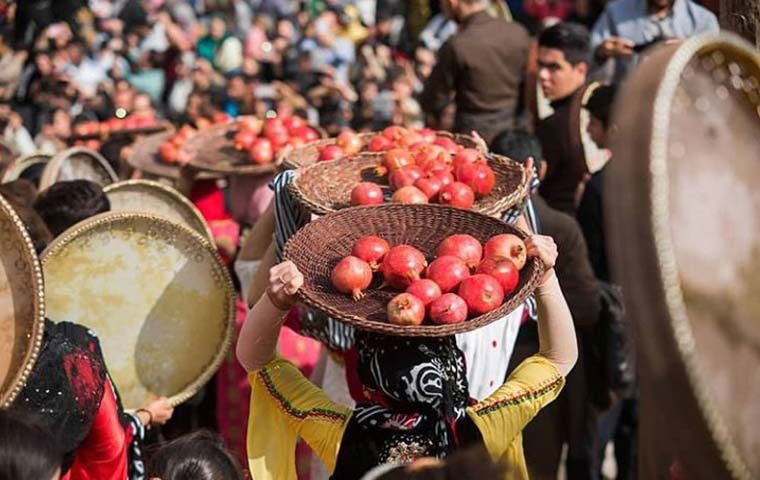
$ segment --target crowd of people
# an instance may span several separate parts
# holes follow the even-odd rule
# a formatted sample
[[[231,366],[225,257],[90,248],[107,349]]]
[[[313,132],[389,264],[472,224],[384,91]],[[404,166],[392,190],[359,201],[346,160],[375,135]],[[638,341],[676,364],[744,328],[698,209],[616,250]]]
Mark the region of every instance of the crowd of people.
[[[286,188],[294,175],[287,171],[274,178],[197,180],[188,168],[177,185],[198,207],[210,225],[238,288],[236,347],[206,389],[175,410],[162,398],[134,412],[125,412],[101,354],[97,336],[75,323],[46,321],[43,354],[14,408],[0,412],[0,477],[18,479],[238,479],[251,474],[255,479],[554,478],[562,467],[567,479],[601,479],[607,446],[613,443],[618,479],[637,478],[638,387],[630,355],[621,292],[610,272],[605,247],[603,180],[612,158],[608,138],[616,131],[612,111],[618,86],[652,48],[718,29],[714,3],[687,0],[175,0],[32,0],[0,2],[0,127],[3,145],[0,171],[13,157],[66,150],[79,124],[139,113],[200,129],[212,118],[298,114],[333,136],[344,130],[376,131],[392,125],[414,128],[428,127],[474,135],[489,150],[525,164],[536,176],[526,201],[501,217],[531,233],[527,249],[548,267],[533,298],[493,325],[455,337],[398,342],[356,331],[294,301],[304,276],[281,256],[284,243],[311,218],[298,209]],[[111,208],[100,186],[87,181],[60,182],[39,193],[33,183],[21,180],[0,186],[0,192],[23,219],[38,252],[70,226]],[[131,148],[128,140],[116,138],[93,143],[123,179],[140,175],[124,161]],[[67,356],[85,357],[95,378],[79,379],[61,366]],[[434,393],[402,386],[426,367],[439,387]],[[38,391],[81,392],[81,381],[88,381],[90,398],[62,402]]]

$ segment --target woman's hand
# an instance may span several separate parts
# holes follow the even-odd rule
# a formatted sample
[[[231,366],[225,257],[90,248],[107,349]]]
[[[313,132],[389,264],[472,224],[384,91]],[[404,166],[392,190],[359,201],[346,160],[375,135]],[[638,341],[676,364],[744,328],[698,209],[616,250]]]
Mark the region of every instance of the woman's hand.
[[[552,237],[541,235],[531,235],[525,242],[528,256],[537,257],[544,263],[546,269],[540,284],[543,285],[554,273],[553,269],[555,265],[558,254],[557,246]]]
[[[267,290],[267,295],[274,306],[281,310],[289,310],[295,303],[296,299],[295,295],[302,286],[304,282],[304,277],[298,270],[294,263],[286,261],[271,268],[269,276],[269,286]]]
[[[146,405],[145,407],[137,411],[138,416],[143,424],[147,427],[155,425],[163,425],[170,420],[173,414],[173,408],[166,397],[162,397]],[[148,414],[144,416],[140,414]]]

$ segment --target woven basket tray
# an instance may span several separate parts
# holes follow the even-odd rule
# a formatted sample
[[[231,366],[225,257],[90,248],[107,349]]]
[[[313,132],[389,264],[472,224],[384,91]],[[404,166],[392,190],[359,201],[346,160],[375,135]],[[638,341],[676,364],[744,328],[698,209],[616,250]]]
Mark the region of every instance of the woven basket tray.
[[[314,164],[318,161],[321,147],[336,144],[337,138],[327,138],[312,142],[302,147],[297,148],[290,151],[285,151],[279,154],[280,158],[278,161],[287,169],[296,169]],[[473,137],[469,135],[452,133],[445,131],[436,131],[438,136],[451,138],[458,144],[468,148],[475,148],[482,151],[483,150]],[[378,135],[382,132],[359,133],[364,148],[374,136]]]
[[[175,179],[180,179],[180,166],[177,164],[169,164],[164,162],[160,159],[159,152],[160,147],[172,137],[177,132],[172,129],[168,131],[138,138],[133,145],[132,152],[127,158],[127,163],[133,168],[141,171],[153,176]],[[201,172],[197,175],[199,179],[219,178],[221,174],[210,172]]]
[[[373,153],[317,163],[299,170],[296,178],[289,186],[290,193],[298,202],[314,213],[320,215],[351,207],[350,194],[355,185],[363,181],[370,181],[380,184],[384,191],[386,199],[390,201],[391,194],[387,177],[379,177],[374,174],[374,168],[381,164],[382,154]],[[494,189],[486,196],[476,200],[471,210],[489,215],[498,214],[517,204],[525,197],[530,179],[522,165],[505,157],[486,153],[486,158],[496,177]]]
[[[226,123],[201,130],[187,140],[180,150],[188,155],[190,164],[201,170],[225,174],[250,175],[265,175],[275,173],[282,161],[282,155],[277,155],[272,163],[259,165],[251,164],[247,152],[234,149],[234,137],[239,128],[239,122]],[[310,126],[322,137],[326,136],[325,132],[320,128]]]
[[[386,304],[400,292],[390,288],[380,289],[381,277],[376,275],[364,298],[355,303],[350,296],[338,292],[332,287],[330,279],[332,269],[342,257],[349,255],[356,240],[365,235],[377,235],[387,240],[391,245],[408,244],[420,249],[430,260],[440,242],[449,235],[460,233],[470,234],[483,243],[496,234],[513,233],[525,239],[526,233],[491,217],[469,211],[438,205],[384,205],[350,208],[324,216],[306,225],[286,243],[284,257],[294,262],[305,277],[305,282],[299,293],[300,300],[306,305],[360,329],[389,335],[408,336],[446,336],[473,330],[498,320],[517,308],[536,288],[543,272],[543,264],[535,257],[529,259],[520,273],[520,280],[517,288],[498,309],[460,324],[444,325],[396,326],[386,322]]]

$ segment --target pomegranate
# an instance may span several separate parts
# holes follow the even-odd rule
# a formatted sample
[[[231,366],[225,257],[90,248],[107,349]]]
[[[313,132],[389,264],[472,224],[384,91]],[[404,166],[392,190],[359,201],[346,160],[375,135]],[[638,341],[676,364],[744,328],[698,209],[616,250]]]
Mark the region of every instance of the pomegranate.
[[[474,202],[474,192],[470,187],[460,182],[454,182],[442,188],[439,194],[439,202],[442,204],[449,205],[460,208],[471,208]]]
[[[418,132],[426,143],[431,143],[435,142],[437,135],[435,131],[435,130],[428,128],[423,128],[419,130],[418,131]]]
[[[425,313],[425,307],[422,301],[413,295],[408,293],[401,293],[392,299],[387,306],[387,314],[389,323],[402,326],[412,326],[419,325],[424,321]]]
[[[312,142],[319,139],[319,135],[315,130],[307,126],[305,126],[293,130],[292,134],[293,136],[301,138],[305,143]]]
[[[423,304],[427,307],[432,302],[442,295],[440,287],[434,281],[427,279],[419,279],[412,283],[406,290],[406,292],[411,294],[423,301]]]
[[[385,240],[377,236],[367,235],[358,239],[352,250],[352,255],[368,263],[373,271],[376,271],[379,267],[379,265],[384,257],[390,249],[389,243]]]
[[[438,178],[441,182],[442,188],[447,186],[455,182],[453,175],[447,171],[437,171],[433,173],[434,177]]]
[[[466,320],[468,313],[467,303],[459,296],[453,293],[446,293],[431,303],[430,308],[430,317],[432,322],[439,325],[463,323]]]
[[[438,194],[442,187],[442,183],[440,179],[436,177],[422,177],[417,180],[413,185],[419,189],[427,196],[428,200],[432,201],[436,199]]]
[[[422,136],[416,132],[412,131],[407,131],[406,134],[402,135],[396,142],[398,146],[404,148],[408,148],[415,144],[420,143],[424,141]]]
[[[462,281],[458,290],[458,294],[463,298],[467,305],[469,312],[475,316],[481,315],[489,312],[499,307],[504,299],[504,293],[500,283],[494,277],[484,274],[475,274]]]
[[[469,270],[466,264],[460,258],[450,255],[437,257],[427,268],[426,273],[426,278],[434,281],[440,288],[443,293],[447,293],[455,290],[462,281],[469,276]]]
[[[240,116],[238,118],[240,131],[248,131],[253,133],[257,135],[261,132],[262,125],[260,120],[253,116]]]
[[[274,130],[264,136],[271,142],[274,147],[279,148],[283,146],[288,143],[290,137],[287,131],[283,127],[282,129]]]
[[[527,256],[527,251],[524,243],[518,236],[511,234],[501,234],[493,237],[488,240],[484,246],[484,258],[495,257],[503,257],[512,261],[514,265],[518,270],[522,269],[526,262]]]
[[[460,165],[457,169],[456,174],[457,180],[469,186],[477,195],[481,196],[486,195],[492,191],[495,183],[495,178],[493,170],[484,162],[478,162]]]
[[[287,130],[283,124],[282,120],[278,118],[271,118],[264,121],[263,132],[264,136],[269,137],[273,135],[278,135],[281,133],[287,134]]]
[[[259,138],[251,145],[250,154],[251,162],[255,164],[263,164],[273,162],[274,154],[272,143],[266,138]]]
[[[428,197],[421,190],[414,186],[410,185],[398,189],[393,195],[391,199],[392,203],[409,204],[424,204],[428,203]]]
[[[318,161],[325,161],[334,160],[343,156],[344,154],[343,150],[339,146],[335,145],[328,145],[321,149]]]
[[[408,288],[414,281],[419,279],[422,272],[427,264],[424,255],[417,249],[411,246],[402,244],[394,247],[385,255],[382,263],[381,270],[384,277],[385,283],[395,288],[404,289]]]
[[[511,294],[515,289],[519,281],[519,274],[517,269],[510,259],[499,257],[488,257],[478,266],[477,273],[487,274],[495,278],[501,285],[505,295]]]
[[[413,185],[416,181],[422,177],[422,170],[418,167],[412,165],[397,169],[390,174],[389,181],[390,186],[394,191],[406,186]]]
[[[344,131],[337,137],[336,144],[339,147],[348,155],[352,155],[356,154],[360,152],[362,148],[362,142],[359,136],[355,133],[351,131]]]
[[[300,117],[296,116],[286,117],[282,122],[284,127],[291,133],[306,126],[306,121]]]
[[[382,131],[382,135],[395,143],[404,135],[408,132],[405,128],[398,126],[389,126]]]
[[[436,251],[438,257],[449,255],[454,256],[462,260],[472,272],[477,268],[481,261],[483,249],[479,241],[475,238],[466,234],[456,234],[448,237],[439,244]]]
[[[351,203],[353,206],[370,205],[375,205],[384,203],[383,192],[381,188],[377,184],[370,182],[361,182],[352,189],[351,196]]]
[[[382,135],[377,135],[371,139],[368,145],[367,149],[371,152],[379,152],[386,151],[392,149],[394,145],[392,141],[386,137]]]
[[[168,142],[161,145],[160,150],[160,156],[162,160],[167,163],[175,163],[177,159],[178,149],[172,142]]]
[[[453,158],[452,163],[455,169],[455,170],[462,165],[476,163],[482,159],[481,154],[478,150],[470,148],[464,148],[456,154]]]
[[[434,144],[442,146],[446,151],[453,155],[459,151],[461,147],[457,145],[451,138],[438,136],[435,141]]]
[[[235,149],[240,150],[246,150],[250,149],[257,137],[255,133],[251,131],[240,129],[235,135],[234,139]]]
[[[351,294],[355,301],[361,299],[364,295],[363,291],[369,286],[372,280],[372,271],[368,263],[354,256],[347,256],[339,261],[337,265],[333,268],[331,275],[331,281],[333,286],[342,293]]]
[[[408,166],[414,164],[408,151],[401,149],[395,148],[390,150],[389,150],[384,154],[381,166],[376,168],[376,173],[379,175],[384,175],[392,172],[402,167]]]
[[[427,171],[433,171],[432,164],[439,164],[448,169],[448,164],[451,163],[451,158],[448,152],[440,146],[424,143],[411,150],[416,164],[418,165]]]

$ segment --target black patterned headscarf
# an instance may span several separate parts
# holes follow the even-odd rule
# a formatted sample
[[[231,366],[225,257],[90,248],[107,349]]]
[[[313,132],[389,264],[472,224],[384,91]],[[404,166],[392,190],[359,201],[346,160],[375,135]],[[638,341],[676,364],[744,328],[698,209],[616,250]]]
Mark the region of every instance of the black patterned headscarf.
[[[354,417],[362,427],[421,433],[429,437],[436,456],[445,457],[457,444],[455,422],[464,417],[469,398],[464,354],[458,349],[454,336],[437,338],[412,338],[394,337],[356,332],[359,377],[365,389],[367,401],[356,405]]]

